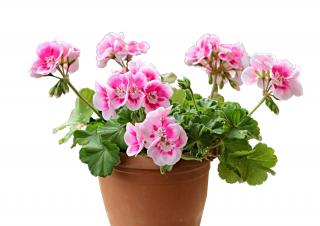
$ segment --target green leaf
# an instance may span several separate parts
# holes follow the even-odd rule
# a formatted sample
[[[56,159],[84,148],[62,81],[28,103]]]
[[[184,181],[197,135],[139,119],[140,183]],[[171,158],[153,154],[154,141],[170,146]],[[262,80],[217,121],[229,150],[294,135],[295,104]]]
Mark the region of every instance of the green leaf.
[[[120,124],[115,120],[110,120],[106,122],[104,126],[100,127],[97,129],[97,133],[100,135],[103,140],[107,140],[113,143],[114,143],[119,146],[121,150],[125,150],[127,147],[127,146],[124,140],[125,126]]]
[[[117,121],[121,124],[128,124],[126,123],[131,122],[131,117],[132,111],[131,111],[126,107],[124,107],[120,109],[117,113]]]
[[[240,177],[236,170],[233,169],[227,166],[224,162],[220,162],[218,166],[218,170],[220,178],[226,180],[227,183],[235,183],[239,181],[240,179]]]
[[[118,165],[120,162],[120,158],[119,154],[120,150],[118,146],[106,140],[102,140],[100,136],[96,131],[92,132],[83,131],[77,130],[74,134],[74,143],[81,145],[83,146],[80,150],[80,159],[82,162],[87,164],[90,171],[92,175],[96,176],[105,177],[111,175],[114,166]]]
[[[97,130],[100,126],[101,127],[105,125],[105,122],[100,119],[94,121],[90,121],[85,130],[89,132],[93,132]]]
[[[170,72],[172,73],[161,74],[160,77],[161,75],[161,80],[162,82],[171,84],[175,82],[177,78],[177,77],[174,73]]]
[[[171,165],[163,165],[165,166],[160,166],[160,172],[163,176],[166,172],[171,172],[173,168],[173,166]]]
[[[53,130],[53,133],[57,133],[57,132],[66,128],[67,127],[69,127],[69,132],[63,137],[59,140],[59,144],[62,144],[68,141],[75,131],[80,129],[87,124],[90,120],[93,110],[85,103],[79,98],[77,98],[76,101],[74,110],[72,111],[68,121],[65,123],[57,127]],[[94,91],[88,88],[84,88],[79,91],[80,94],[90,103],[92,103],[93,95],[94,95]]]
[[[254,138],[261,141],[260,130],[258,126],[258,122],[252,118],[248,116],[247,116],[243,118],[242,118],[240,123],[237,126],[238,129],[247,131],[247,138]]]
[[[89,122],[91,116],[93,112],[93,110],[83,101],[79,98],[77,98],[75,106],[75,108],[72,112],[70,117],[69,122],[80,122],[78,121],[85,122]],[[91,104],[92,104],[93,96],[95,92],[92,90],[88,88],[84,88],[85,89],[81,89],[79,92],[83,98],[89,102]]]
[[[238,104],[233,105],[229,104],[227,106],[222,109],[224,118],[227,120],[230,129],[228,135],[226,136],[230,139],[250,139],[254,138],[258,140],[261,140],[260,131],[257,121],[250,117],[245,109],[241,108]]]
[[[238,150],[233,149],[227,149],[228,153],[224,153],[225,158],[220,158],[221,164],[219,171],[220,177],[230,183],[239,182],[246,182],[250,185],[258,185],[263,183],[268,177],[268,173],[273,175],[276,173],[271,169],[275,166],[277,162],[277,158],[274,154],[274,150],[266,145],[267,144],[259,143],[251,150],[240,150],[244,147],[238,147]],[[238,174],[238,177],[234,176]]]
[[[196,101],[196,102],[199,110],[202,111],[207,111],[209,109],[214,109],[212,110],[216,109],[217,105],[217,102],[216,101],[211,99],[204,98],[202,99]]]
[[[273,101],[272,97],[268,96],[265,101],[266,105],[270,110],[276,114],[279,114],[279,109],[275,102]]]
[[[239,124],[244,117],[246,117],[247,113],[246,111],[240,108],[241,109],[236,108],[226,107],[227,108],[223,108],[223,111],[226,117],[226,118],[231,125],[235,126]]]
[[[88,137],[90,136],[91,132],[82,130],[76,130],[73,135],[74,136],[73,139],[73,144],[71,148],[75,147],[77,144],[83,146],[81,145],[85,145],[89,143],[89,141]]]
[[[251,151],[252,149],[252,148],[247,140],[233,139],[226,139],[223,141],[224,151],[226,153],[229,155],[229,154],[234,153],[238,151]]]
[[[224,97],[222,95],[218,94],[216,94],[212,99],[216,101],[217,102],[219,106],[223,106],[224,104]]]
[[[241,109],[241,105],[239,103],[235,102],[225,102],[224,107],[225,108],[240,109]]]
[[[231,152],[229,156],[232,158],[236,157],[240,157],[247,156],[253,153],[254,152],[256,151],[254,150],[243,150],[239,151],[236,151],[232,153]]]
[[[174,88],[173,91],[173,95],[171,99],[172,103],[174,103],[182,105],[184,104],[186,97],[186,91],[182,89],[178,89]]]

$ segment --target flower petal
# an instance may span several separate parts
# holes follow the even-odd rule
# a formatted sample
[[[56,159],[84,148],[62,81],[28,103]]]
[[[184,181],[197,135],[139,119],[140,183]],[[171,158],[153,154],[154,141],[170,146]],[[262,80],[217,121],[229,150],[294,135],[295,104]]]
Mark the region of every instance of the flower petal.
[[[244,83],[249,85],[252,84],[256,83],[258,79],[258,78],[256,74],[255,69],[252,67],[247,67],[242,73],[241,78]]]
[[[289,81],[289,85],[291,90],[293,94],[293,95],[298,96],[304,95],[303,94],[303,88],[301,84],[298,80],[294,79],[290,80]]]

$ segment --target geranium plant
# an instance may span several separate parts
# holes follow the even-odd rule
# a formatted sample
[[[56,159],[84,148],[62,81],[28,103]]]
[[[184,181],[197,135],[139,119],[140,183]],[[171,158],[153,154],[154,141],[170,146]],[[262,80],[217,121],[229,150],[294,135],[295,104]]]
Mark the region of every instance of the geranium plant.
[[[209,84],[212,88],[211,94],[203,97],[195,92],[187,78],[178,79],[174,73],[160,74],[152,64],[136,60],[136,56],[147,53],[149,47],[148,43],[132,41],[126,42],[122,33],[117,34],[109,33],[97,44],[97,67],[105,68],[110,60],[119,65],[104,84],[96,83],[95,90],[87,88],[77,90],[71,83],[71,74],[78,70],[80,50],[67,43],[57,41],[47,42],[40,45],[37,50],[38,59],[32,64],[31,75],[36,78],[51,77],[58,81],[49,91],[50,96],[60,97],[71,89],[78,97],[73,110],[68,121],[54,130],[54,132],[68,128],[67,134],[58,142],[62,144],[73,138],[72,148],[81,145],[80,158],[83,163],[87,164],[92,175],[103,177],[111,175],[114,167],[118,165],[122,154],[130,156],[145,155],[151,158],[163,173],[171,171],[175,164],[182,160],[190,160],[203,161],[217,159],[219,162],[218,169],[220,177],[229,183],[246,182],[251,185],[262,184],[270,174],[275,174],[272,168],[277,164],[277,158],[272,148],[261,142],[261,136],[257,121],[251,115],[264,103],[273,113],[280,113],[276,101],[289,99],[289,97],[302,95],[302,87],[298,80],[299,71],[288,61],[279,61],[269,54],[255,54],[250,58],[241,44],[221,44],[217,36],[207,34],[201,37],[196,44],[187,51],[184,62],[188,65],[202,68],[207,75]],[[228,83],[233,88],[239,91],[242,83],[255,84],[262,89],[262,98],[252,111],[248,111],[238,103],[226,101],[218,92]],[[256,140],[255,145],[251,145],[251,140]]]

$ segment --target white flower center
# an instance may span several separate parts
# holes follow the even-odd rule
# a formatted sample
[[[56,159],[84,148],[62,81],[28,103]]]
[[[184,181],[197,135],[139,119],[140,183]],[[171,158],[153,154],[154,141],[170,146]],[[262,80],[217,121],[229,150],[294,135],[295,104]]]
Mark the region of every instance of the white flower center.
[[[116,95],[119,97],[124,97],[126,93],[124,88],[122,85],[121,87],[117,87],[115,90]]]
[[[173,145],[172,144],[169,140],[163,139],[160,141],[160,146],[161,150],[165,151],[166,152],[171,151],[173,149]]]
[[[152,104],[155,104],[157,101],[157,92],[155,91],[151,92],[147,95],[147,97],[148,101]]]
[[[274,84],[279,85],[277,86],[282,86],[283,84],[284,79],[285,81],[284,77],[282,77],[277,71],[274,75]]]
[[[131,98],[133,99],[137,99],[139,96],[139,90],[137,86],[134,85],[130,87],[129,93]]]
[[[45,58],[46,63],[49,65],[53,65],[55,62],[54,57],[53,56],[49,56]]]
[[[158,130],[156,132],[157,137],[161,137],[161,139],[165,139],[166,133],[165,129],[162,127],[158,128]]]

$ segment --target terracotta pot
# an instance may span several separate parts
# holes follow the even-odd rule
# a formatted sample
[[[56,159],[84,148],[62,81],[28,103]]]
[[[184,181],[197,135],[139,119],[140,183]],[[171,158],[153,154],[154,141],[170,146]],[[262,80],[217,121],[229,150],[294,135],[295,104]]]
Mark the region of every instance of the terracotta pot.
[[[199,226],[200,224],[207,194],[208,176],[210,166],[210,162],[206,161],[201,162],[195,161],[181,161],[175,165],[173,171],[164,175],[160,175],[159,168],[148,157],[142,156],[138,156],[134,158],[123,157],[121,164],[114,169],[112,176],[104,178],[100,178],[100,186],[107,213],[111,226]]]

